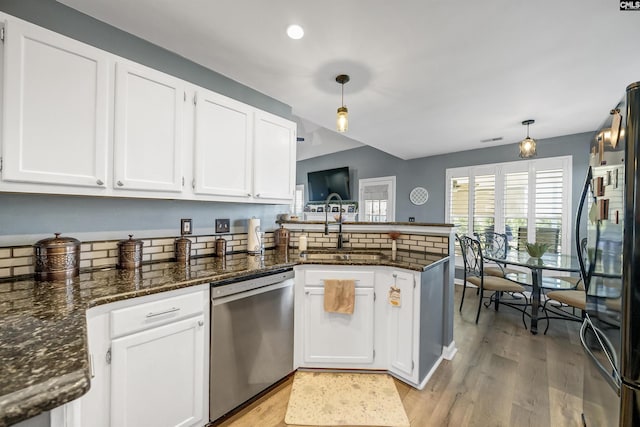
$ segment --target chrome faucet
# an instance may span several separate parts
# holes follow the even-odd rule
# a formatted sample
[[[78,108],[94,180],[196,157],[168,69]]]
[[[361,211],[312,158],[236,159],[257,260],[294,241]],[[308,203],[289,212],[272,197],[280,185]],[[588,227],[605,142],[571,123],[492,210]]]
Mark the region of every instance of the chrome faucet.
[[[342,222],[342,204],[343,200],[339,194],[334,192],[334,193],[329,194],[325,202],[324,211],[325,209],[325,225],[324,234],[329,236],[329,228],[328,215],[329,203],[333,198],[337,198],[339,203],[339,217],[338,222],[339,226],[337,246],[337,249],[343,249]]]

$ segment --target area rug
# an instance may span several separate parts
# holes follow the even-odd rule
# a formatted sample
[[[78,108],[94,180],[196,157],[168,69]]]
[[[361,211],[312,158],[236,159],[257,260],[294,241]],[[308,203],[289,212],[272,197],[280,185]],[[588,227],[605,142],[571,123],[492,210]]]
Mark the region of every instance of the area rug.
[[[285,419],[285,423],[289,425],[310,426],[376,426],[409,427],[409,421],[393,380],[388,374],[305,372],[298,371],[295,374]]]

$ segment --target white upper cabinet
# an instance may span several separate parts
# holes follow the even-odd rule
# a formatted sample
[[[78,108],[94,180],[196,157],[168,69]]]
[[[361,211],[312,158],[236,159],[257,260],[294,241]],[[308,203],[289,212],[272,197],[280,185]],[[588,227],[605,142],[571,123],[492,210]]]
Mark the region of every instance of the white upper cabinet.
[[[108,115],[109,67],[107,53],[82,43],[19,20],[11,20],[6,23],[4,51],[4,102],[2,118],[2,155],[3,159],[2,180],[10,182],[89,187],[104,189],[107,181]]]
[[[296,127],[295,123],[277,116],[258,110],[255,115],[254,164],[254,197],[259,200],[270,201],[293,201],[295,187],[296,137]]]
[[[218,94],[175,77],[77,41],[0,12],[0,27],[4,21],[5,41],[0,44],[0,71],[2,79],[2,119],[0,149],[0,191],[216,201],[266,203],[290,203],[294,198],[296,129],[295,123]]]
[[[221,196],[229,196],[247,199],[251,197],[252,171],[251,159],[253,136],[253,121],[254,109],[247,105],[207,90],[201,89],[196,91],[195,106],[194,193]]]
[[[116,189],[182,192],[183,173],[182,168],[183,132],[183,115],[186,95],[183,81],[155,70],[125,60],[117,62],[116,69],[114,159],[114,178],[113,183]]]

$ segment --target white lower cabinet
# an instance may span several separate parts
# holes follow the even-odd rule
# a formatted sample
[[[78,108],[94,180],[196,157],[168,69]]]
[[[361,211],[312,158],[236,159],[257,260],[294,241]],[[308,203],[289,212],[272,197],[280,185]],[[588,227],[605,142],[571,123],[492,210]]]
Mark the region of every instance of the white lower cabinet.
[[[88,335],[92,376],[90,391],[79,400],[82,424],[94,427],[135,427],[139,426],[170,427],[202,426],[208,423],[208,382],[209,290],[207,284],[191,289],[186,289],[148,296],[97,307],[88,312]]]
[[[355,309],[353,315],[324,312],[324,287],[307,287],[304,291],[304,309],[305,313],[304,324],[304,362],[309,364],[318,363],[334,363],[342,366],[371,364],[374,360],[374,288],[356,288],[355,295]]]
[[[340,266],[300,265],[295,268],[296,274],[294,364],[296,368],[320,368],[385,370],[418,389],[424,386],[430,374],[440,362],[442,350],[442,294],[444,270],[440,267],[421,272],[382,266]],[[342,279],[347,278],[356,279],[356,293],[353,315],[329,313],[324,311],[324,279]],[[389,298],[392,290],[394,298]]]
[[[376,282],[383,292],[387,288],[386,297],[392,285],[399,291],[399,297],[395,300],[398,305],[393,305],[389,302],[385,303],[388,330],[387,341],[389,360],[389,371],[405,379],[417,380],[417,328],[418,324],[415,293],[416,293],[416,281],[413,274],[394,270],[394,271],[381,273],[376,278]]]
[[[172,323],[113,340],[112,344],[111,395],[111,420],[113,426],[131,427],[147,425],[160,426],[191,426],[202,419],[204,399],[203,390],[205,381],[204,374],[204,363],[208,360],[204,350],[204,315]]]

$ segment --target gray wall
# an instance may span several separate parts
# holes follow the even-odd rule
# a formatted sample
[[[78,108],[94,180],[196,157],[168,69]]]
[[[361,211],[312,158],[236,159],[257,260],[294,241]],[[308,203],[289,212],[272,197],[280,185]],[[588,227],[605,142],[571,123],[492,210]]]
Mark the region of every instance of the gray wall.
[[[308,200],[308,196],[307,173],[315,171],[346,166],[350,167],[350,183],[352,199],[358,201],[358,179],[374,178],[385,176],[398,176],[406,165],[406,161],[368,146],[365,146],[297,162],[296,177],[296,181],[298,185],[305,184],[305,200]]]
[[[242,220],[254,216],[262,218],[264,229],[274,228],[276,214],[289,211],[289,207],[280,205],[272,206],[249,204],[215,203],[180,201],[35,195],[0,193],[0,235],[13,235],[61,232],[65,233],[98,231],[176,229],[177,233],[180,218],[193,218],[195,233],[213,233],[214,218],[230,218],[235,226],[243,225]],[[0,0],[0,11],[4,12],[110,52],[154,68],[283,117],[291,118],[291,107],[177,55],[65,6],[53,0]]]
[[[348,165],[351,169],[351,184],[354,198],[357,199],[358,179],[392,175],[396,175],[396,221],[407,221],[411,215],[419,222],[444,222],[445,214],[445,170],[450,168],[513,161],[518,160],[518,143],[410,160],[406,161],[370,147],[357,148],[320,157],[298,162],[297,175],[297,183],[307,185],[306,172]],[[538,141],[538,158],[573,155],[572,200],[572,209],[571,218],[574,218],[580,194],[585,177],[589,158],[589,144],[593,133],[583,133],[546,139]],[[429,199],[425,205],[415,206],[409,200],[409,193],[416,186],[425,187],[429,192]]]

